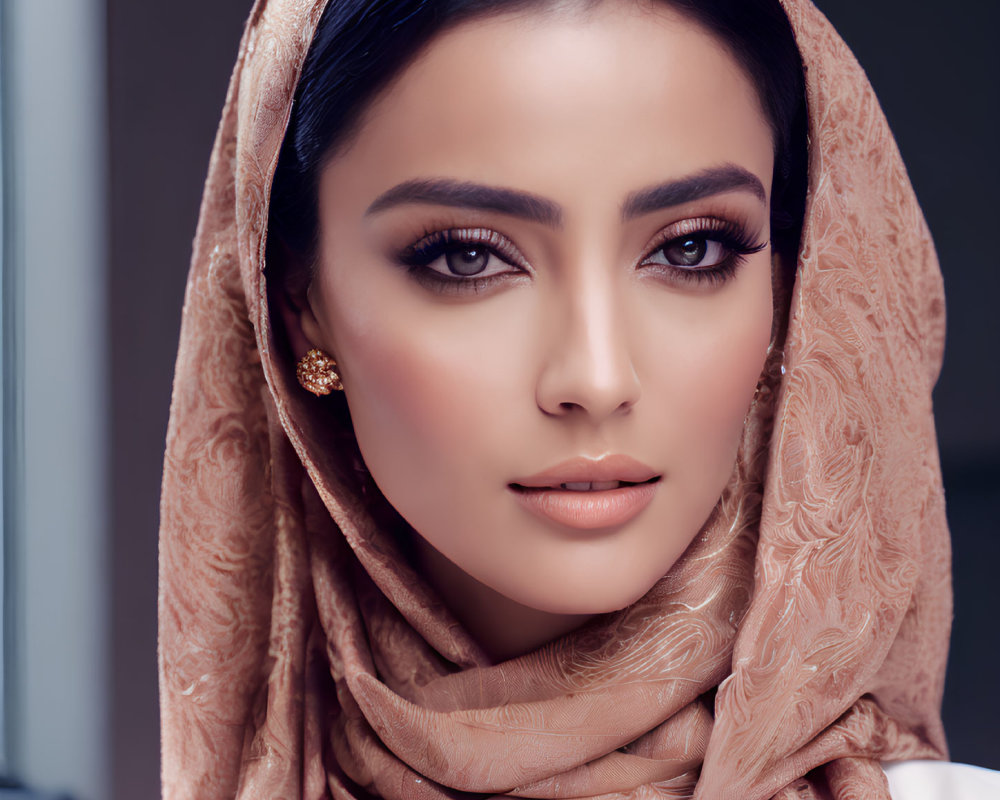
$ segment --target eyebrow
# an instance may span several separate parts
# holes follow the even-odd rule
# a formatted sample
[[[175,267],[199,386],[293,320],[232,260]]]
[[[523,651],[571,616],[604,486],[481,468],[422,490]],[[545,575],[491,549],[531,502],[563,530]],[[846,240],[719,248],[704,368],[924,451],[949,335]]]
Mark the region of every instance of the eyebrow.
[[[665,182],[630,194],[626,199],[622,209],[622,218],[626,221],[638,216],[657,210],[690,202],[717,194],[733,191],[748,191],[762,202],[766,202],[766,192],[759,178],[747,170],[734,164],[728,164],[719,167],[711,168],[678,180]]]
[[[488,186],[471,182],[462,182],[448,179],[418,180],[404,182],[384,192],[365,210],[367,215],[406,203],[420,203],[469,208],[500,212],[543,224],[552,227],[559,227],[562,223],[562,211],[559,205],[549,200],[527,193],[507,188]]]
[[[552,227],[562,226],[562,208],[551,200],[517,190],[449,179],[415,179],[398,184],[377,197],[365,211],[365,216],[397,206],[411,203],[440,205],[500,212]],[[694,201],[712,195],[733,191],[747,191],[765,203],[766,193],[760,180],[752,172],[733,164],[710,168],[684,178],[663,183],[629,194],[622,207],[622,218],[626,221],[653,211]]]

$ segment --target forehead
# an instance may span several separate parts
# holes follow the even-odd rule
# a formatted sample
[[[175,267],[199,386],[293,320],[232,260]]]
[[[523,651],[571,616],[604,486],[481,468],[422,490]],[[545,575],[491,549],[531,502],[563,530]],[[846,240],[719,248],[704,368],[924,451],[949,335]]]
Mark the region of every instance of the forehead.
[[[724,163],[742,164],[770,185],[771,133],[750,78],[721,41],[665,4],[609,1],[585,9],[524,11],[468,20],[437,36],[368,108],[352,144],[333,161],[366,162],[379,173],[407,177],[443,174],[545,191],[546,178],[584,169],[593,176],[613,171],[624,181],[647,183],[652,169],[657,180]]]

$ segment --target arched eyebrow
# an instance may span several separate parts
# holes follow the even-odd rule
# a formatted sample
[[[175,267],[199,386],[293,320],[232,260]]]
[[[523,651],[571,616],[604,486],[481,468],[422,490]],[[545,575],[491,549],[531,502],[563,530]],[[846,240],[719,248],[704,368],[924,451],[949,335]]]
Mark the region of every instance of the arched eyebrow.
[[[462,182],[448,179],[418,180],[400,183],[380,195],[366,210],[366,216],[401,204],[414,203],[430,204],[493,211],[511,215],[552,227],[560,227],[562,223],[562,208],[552,201],[526,192],[470,182]]]
[[[765,189],[759,178],[744,168],[733,164],[728,164],[708,169],[684,178],[659,184],[628,195],[622,207],[622,219],[626,221],[650,212],[690,202],[717,194],[734,191],[745,191],[752,194],[763,203],[767,201]]]
[[[562,226],[563,212],[560,205],[543,197],[513,189],[448,179],[415,179],[398,184],[377,197],[366,210],[365,216],[400,205],[412,203],[438,205],[500,212],[552,227]],[[711,195],[734,191],[748,191],[762,202],[766,202],[766,193],[760,180],[752,173],[738,165],[729,164],[704,170],[687,177],[663,183],[629,194],[622,207],[622,219],[626,221],[653,211],[694,201]]]

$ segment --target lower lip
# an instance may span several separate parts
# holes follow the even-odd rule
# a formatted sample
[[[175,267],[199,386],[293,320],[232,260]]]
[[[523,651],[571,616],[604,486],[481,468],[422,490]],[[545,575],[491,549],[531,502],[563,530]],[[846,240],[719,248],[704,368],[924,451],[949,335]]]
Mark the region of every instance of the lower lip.
[[[536,489],[512,488],[515,497],[520,504],[533,514],[568,527],[584,530],[617,527],[630,521],[646,508],[654,497],[659,482],[651,482],[598,491],[573,491],[557,489]]]

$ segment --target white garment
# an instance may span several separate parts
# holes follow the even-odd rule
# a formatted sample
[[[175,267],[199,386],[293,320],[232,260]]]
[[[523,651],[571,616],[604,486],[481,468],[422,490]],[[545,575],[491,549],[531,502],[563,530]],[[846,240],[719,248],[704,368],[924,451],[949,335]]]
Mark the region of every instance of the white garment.
[[[882,765],[887,776],[893,800],[1000,800],[1000,772],[963,764],[925,760],[912,760]]]

